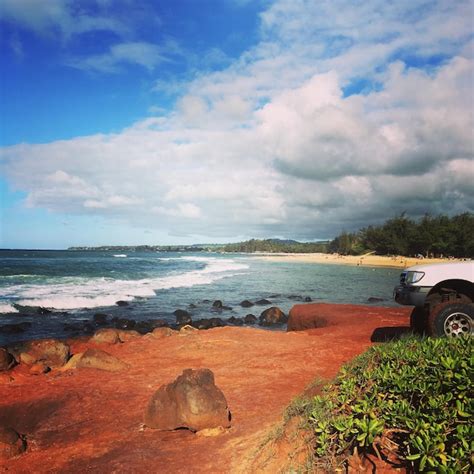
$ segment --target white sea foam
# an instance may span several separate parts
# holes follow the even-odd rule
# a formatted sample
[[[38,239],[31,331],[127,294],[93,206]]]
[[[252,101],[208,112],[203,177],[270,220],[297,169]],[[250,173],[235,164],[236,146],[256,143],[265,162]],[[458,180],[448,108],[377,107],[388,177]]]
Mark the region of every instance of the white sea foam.
[[[115,256],[113,257],[120,258],[125,258],[128,256],[125,254],[116,254],[112,256]]]
[[[0,313],[16,313],[19,311],[11,305],[12,304],[4,303],[0,303]]]
[[[206,264],[203,269],[168,275],[164,277],[135,280],[117,280],[109,278],[91,278],[65,277],[43,285],[31,284],[16,285],[15,287],[0,288],[0,296],[10,298],[21,305],[39,306],[64,310],[69,310],[83,308],[90,308],[114,305],[117,300],[130,301],[137,297],[150,297],[156,295],[155,290],[161,290],[210,284],[220,279],[232,276],[248,268],[248,265],[238,263],[230,259],[194,257],[184,259],[202,262]]]

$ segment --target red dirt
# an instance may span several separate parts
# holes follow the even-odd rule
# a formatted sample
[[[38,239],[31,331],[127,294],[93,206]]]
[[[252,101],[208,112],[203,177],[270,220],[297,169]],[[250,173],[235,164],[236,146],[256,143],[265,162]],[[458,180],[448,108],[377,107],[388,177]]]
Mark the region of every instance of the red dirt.
[[[286,405],[317,377],[330,378],[336,374],[340,366],[370,346],[373,333],[380,341],[386,333],[402,332],[408,326],[409,308],[382,308],[370,306],[331,305],[331,321],[328,327],[300,332],[281,332],[247,328],[226,327],[157,339],[144,336],[123,344],[97,346],[90,342],[70,341],[73,354],[89,347],[100,347],[131,365],[131,369],[116,374],[92,369],[79,369],[62,372],[54,370],[47,374],[29,375],[25,366],[18,366],[8,375],[0,376],[0,424],[5,423],[26,436],[28,449],[23,455],[0,464],[0,470],[18,473],[86,472],[167,472],[251,472],[251,463],[270,428],[279,421]],[[217,437],[201,437],[188,431],[160,432],[143,426],[144,412],[150,398],[160,385],[171,382],[186,368],[209,368],[214,372],[216,384],[224,393],[232,414],[232,428]],[[304,306],[310,313],[317,305],[309,304]]]

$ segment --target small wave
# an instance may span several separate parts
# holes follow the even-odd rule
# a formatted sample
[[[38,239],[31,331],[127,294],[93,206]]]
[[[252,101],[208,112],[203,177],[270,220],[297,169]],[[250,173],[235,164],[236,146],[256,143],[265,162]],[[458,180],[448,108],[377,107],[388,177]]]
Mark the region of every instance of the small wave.
[[[0,303],[0,313],[18,313],[19,311],[14,307],[10,304],[6,303]]]
[[[114,254],[113,257],[120,258],[125,258],[128,256],[125,254]]]

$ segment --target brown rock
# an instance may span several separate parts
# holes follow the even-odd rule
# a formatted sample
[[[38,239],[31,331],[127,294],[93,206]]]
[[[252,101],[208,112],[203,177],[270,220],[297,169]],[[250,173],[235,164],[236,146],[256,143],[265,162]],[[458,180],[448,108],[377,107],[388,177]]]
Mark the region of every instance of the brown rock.
[[[287,322],[288,320],[287,316],[277,307],[271,307],[261,313],[259,320],[259,325],[264,326],[268,326],[276,324],[282,324]]]
[[[20,354],[19,356],[20,362],[30,365],[41,363],[46,366],[52,368],[61,367],[66,363],[69,357],[69,345],[61,341],[54,339],[45,339],[26,343],[20,350]]]
[[[121,342],[126,342],[141,336],[141,335],[138,331],[134,330],[119,330],[118,332],[118,336]]]
[[[300,331],[310,329],[327,327],[329,323],[328,322],[330,315],[325,304],[315,304],[311,305],[296,305],[290,310],[288,322],[287,331]]]
[[[175,331],[168,327],[161,327],[159,328],[155,328],[151,334],[152,337],[155,338],[159,339],[160,338],[172,336],[172,335],[177,334],[177,331]]]
[[[179,428],[187,428],[193,431],[199,431],[204,429],[222,427],[230,427],[230,421],[231,417],[224,394],[214,383],[214,375],[210,369],[186,369],[173,383],[161,386],[155,393],[151,399],[145,414],[145,424],[151,428],[163,430],[173,430]]]
[[[15,364],[15,360],[13,356],[4,348],[0,348],[0,371],[5,371],[10,369]]]
[[[23,453],[26,448],[26,444],[16,431],[9,427],[4,426],[0,426],[0,460],[6,460],[19,455]]]
[[[126,363],[106,352],[99,349],[88,348],[76,363],[76,368],[91,368],[113,372],[128,369],[130,366]]]
[[[91,339],[93,342],[100,343],[115,344],[120,342],[119,333],[117,329],[107,328],[97,330]]]

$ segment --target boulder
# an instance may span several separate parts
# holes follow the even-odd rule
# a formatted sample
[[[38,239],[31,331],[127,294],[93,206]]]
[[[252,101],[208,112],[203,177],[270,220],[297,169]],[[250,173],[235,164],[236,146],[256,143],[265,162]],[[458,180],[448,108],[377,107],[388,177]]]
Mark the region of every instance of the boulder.
[[[222,319],[218,318],[212,318],[208,319],[204,319],[198,320],[192,323],[192,326],[198,329],[208,329],[216,327],[221,327],[225,325]]]
[[[267,305],[271,304],[271,301],[270,301],[266,299],[261,299],[255,302],[256,305]]]
[[[312,298],[308,296],[307,296],[304,298],[304,302],[312,302]]]
[[[0,460],[7,460],[23,453],[26,449],[26,444],[20,435],[13,429],[9,427],[0,425]]]
[[[4,348],[0,348],[0,372],[8,370],[15,365],[15,360],[12,354],[11,354]]]
[[[67,343],[54,339],[46,339],[42,340],[32,341],[21,346],[19,350],[19,361],[28,365],[33,365],[39,363],[51,368],[55,368],[63,366],[68,360],[70,353],[69,354],[70,349]]]
[[[277,307],[272,307],[262,312],[259,318],[259,325],[264,326],[268,326],[272,325],[283,324],[287,322],[288,320],[287,316]]]
[[[213,372],[208,369],[186,369],[175,381],[167,385],[162,385],[151,398],[145,413],[145,423],[148,427],[161,430],[172,430],[180,428],[187,428],[193,431],[198,431],[211,428],[216,428],[221,426],[225,428],[230,427],[231,414],[228,408],[226,399],[222,391],[215,385]]]
[[[141,335],[138,331],[134,330],[118,330],[118,335],[120,342],[127,342],[131,340],[135,339],[141,336]]]
[[[253,325],[254,324],[257,322],[257,318],[255,315],[251,314],[247,314],[244,319],[244,323],[247,324]]]
[[[241,318],[236,317],[232,316],[226,321],[229,323],[238,326],[242,326],[244,323],[243,319]]]
[[[223,304],[221,300],[215,300],[212,305],[212,308],[217,309],[221,309],[223,308]]]
[[[175,331],[168,327],[159,327],[161,328],[156,328],[152,331],[151,336],[154,338],[160,339],[162,338],[171,336],[177,333],[177,331]]]
[[[124,370],[130,368],[130,365],[124,362],[112,355],[99,349],[88,348],[82,355],[79,360],[75,363],[76,368],[92,368],[101,370],[114,372]]]
[[[169,325],[167,321],[163,319],[153,319],[155,320],[150,320],[153,326],[153,330],[155,328],[169,327]]]
[[[174,314],[176,318],[176,324],[180,325],[184,325],[189,324],[192,322],[192,318],[190,313],[185,310],[177,309],[179,310],[174,311],[173,315]]]
[[[126,301],[120,300],[116,302],[116,305],[122,307],[128,306],[130,304]]]
[[[120,342],[119,333],[117,329],[109,328],[106,328],[97,330],[91,339],[93,342],[100,343],[115,344]]]
[[[254,306],[254,303],[253,303],[248,300],[245,300],[240,303],[241,308],[242,307],[247,308]]]
[[[328,305],[320,304],[314,304],[310,305],[296,305],[290,310],[288,322],[287,331],[300,331],[309,329],[322,328],[329,325],[330,313],[330,308],[328,311]]]

